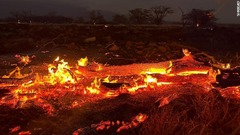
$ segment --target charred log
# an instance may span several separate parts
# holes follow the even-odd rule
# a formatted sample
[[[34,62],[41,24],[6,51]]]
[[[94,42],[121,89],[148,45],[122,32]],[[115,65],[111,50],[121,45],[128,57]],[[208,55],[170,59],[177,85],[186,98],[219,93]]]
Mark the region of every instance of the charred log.
[[[220,87],[238,86],[240,85],[240,67],[234,67],[234,68],[222,70],[220,70],[221,72],[220,74],[216,76],[216,80],[218,83]]]

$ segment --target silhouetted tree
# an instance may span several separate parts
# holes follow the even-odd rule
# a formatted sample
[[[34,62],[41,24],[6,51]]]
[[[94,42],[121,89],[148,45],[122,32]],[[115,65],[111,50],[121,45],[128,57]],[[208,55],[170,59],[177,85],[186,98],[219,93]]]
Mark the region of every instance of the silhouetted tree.
[[[214,10],[206,10],[196,9],[192,9],[189,13],[185,14],[183,18],[184,19],[184,23],[199,27],[204,26],[214,25],[216,20],[217,20],[214,14],[213,13]]]
[[[113,23],[118,24],[127,24],[128,23],[128,19],[126,15],[117,14],[113,16]]]
[[[45,15],[37,15],[31,14],[33,13],[29,10],[21,10],[23,11],[18,11],[10,12],[11,16],[11,17],[6,18],[5,21],[16,21],[20,20],[20,22],[27,23],[33,22],[44,23],[72,23],[73,21],[73,19],[72,18],[59,15],[56,14],[56,12],[50,12]]]
[[[18,11],[11,11],[10,14],[15,20],[16,21],[18,21],[20,18],[20,12]],[[9,18],[11,18],[10,16]]]
[[[77,17],[75,22],[78,23],[84,23],[85,22],[83,17]]]
[[[129,18],[132,23],[142,24],[147,23],[149,23],[150,14],[150,10],[146,9],[138,8],[134,9],[129,11],[130,15],[130,16]]]
[[[152,23],[158,24],[156,25],[162,24],[163,19],[169,14],[173,13],[173,11],[170,7],[160,6],[155,6],[157,7],[152,7],[150,11],[151,11],[151,20],[154,22]]]
[[[16,21],[21,20],[19,21],[27,22],[31,21],[31,19],[33,15],[31,11],[29,10],[24,10],[20,11],[13,11],[9,13],[12,15],[12,16]]]
[[[183,27],[185,27],[184,18],[184,14],[185,16],[184,12],[180,6],[179,8],[181,12],[181,22]]]
[[[89,15],[90,23],[95,24],[101,24],[106,22],[103,15],[101,14],[100,10],[91,10],[89,13]]]

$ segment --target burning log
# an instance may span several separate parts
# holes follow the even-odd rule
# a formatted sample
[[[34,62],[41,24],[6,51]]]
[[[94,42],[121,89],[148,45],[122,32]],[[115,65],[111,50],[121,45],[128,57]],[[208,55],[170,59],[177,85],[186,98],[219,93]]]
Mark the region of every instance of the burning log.
[[[114,90],[118,89],[124,85],[128,85],[128,86],[131,84],[127,83],[120,83],[122,82],[112,83],[102,82],[101,85],[107,88]]]
[[[7,95],[10,91],[9,89],[0,89],[0,98],[1,98]]]

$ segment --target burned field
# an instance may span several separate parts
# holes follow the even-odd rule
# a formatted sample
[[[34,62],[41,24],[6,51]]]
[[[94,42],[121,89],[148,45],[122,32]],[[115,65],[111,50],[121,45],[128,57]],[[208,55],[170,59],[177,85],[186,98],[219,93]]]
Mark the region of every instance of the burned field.
[[[237,39],[240,31],[238,28],[219,28],[212,30],[189,28],[182,28],[178,26],[103,26],[59,25],[26,25],[2,24],[0,41],[1,45],[0,82],[0,134],[18,134],[22,135],[29,134],[81,134],[85,135],[100,134],[179,134],[239,134],[240,120],[239,70],[237,66],[239,61],[238,50],[239,39]],[[222,34],[229,33],[227,36]]]

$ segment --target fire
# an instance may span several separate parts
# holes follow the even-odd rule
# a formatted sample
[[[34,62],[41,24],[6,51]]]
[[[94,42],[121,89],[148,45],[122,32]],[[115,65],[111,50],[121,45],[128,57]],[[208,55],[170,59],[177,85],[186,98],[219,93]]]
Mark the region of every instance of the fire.
[[[18,134],[21,135],[31,135],[31,132],[29,131],[22,131]]]
[[[222,67],[224,69],[230,69],[231,67],[231,66],[228,62],[227,64],[223,64]]]
[[[68,67],[68,62],[65,62],[64,59],[63,59],[59,61],[59,57],[57,57],[54,62],[56,63],[54,64],[49,64],[48,68],[49,74],[50,72],[49,78],[49,82],[52,84],[61,83],[61,84],[69,82],[67,83],[76,83],[76,78],[75,80],[74,75],[72,71],[71,72],[69,65]]]
[[[129,88],[127,88],[128,92],[132,93],[137,91],[138,89],[145,88],[148,86],[145,84],[140,85],[136,84],[136,85]]]
[[[92,94],[99,94],[100,92],[100,87],[101,83],[100,79],[96,78],[95,78],[93,82],[92,82],[90,87],[87,86],[86,89]]]
[[[182,51],[185,57],[186,56],[190,56],[191,54],[191,52],[187,49],[182,49]]]
[[[145,77],[144,82],[147,84],[153,83],[157,83],[157,78],[155,78],[150,75],[146,75],[146,79]]]
[[[97,63],[97,66],[96,71],[100,71],[103,70],[103,66],[102,65]]]
[[[171,72],[172,68],[172,61],[170,61],[169,64],[170,65],[166,68],[152,68],[148,69],[146,72],[142,72],[139,74],[169,74]]]
[[[206,70],[200,70],[194,67],[193,70],[184,70],[183,72],[173,73],[169,73],[177,67],[170,61],[169,66],[164,63],[165,67],[153,68],[149,67],[144,69],[144,73],[141,67],[134,75],[130,74],[129,76],[121,76],[117,79],[110,77],[115,70],[112,69],[107,67],[102,71],[103,68],[101,64],[95,63],[88,63],[88,59],[87,57],[79,59],[77,62],[77,67],[71,67],[64,59],[60,59],[58,56],[53,62],[53,63],[48,65],[48,75],[44,76],[39,73],[34,73],[36,74],[35,79],[33,78],[24,80],[24,82],[14,85],[15,88],[10,90],[12,100],[7,98],[9,97],[4,97],[0,99],[0,104],[7,104],[14,107],[24,107],[25,103],[33,102],[34,105],[39,106],[49,114],[53,114],[56,110],[52,104],[47,100],[52,99],[59,99],[69,93],[73,95],[87,96],[91,94],[96,94],[90,97],[104,98],[118,95],[122,93],[135,93],[140,91],[155,90],[164,85],[171,85],[179,83],[177,82],[175,83],[174,77],[182,79],[178,76],[187,76],[193,74],[206,74],[209,72]],[[20,73],[22,67],[16,67],[6,78],[22,78],[25,76]],[[79,107],[82,105],[82,101],[78,99],[73,99],[70,103],[66,108],[70,108]],[[107,87],[100,86],[106,83],[118,83],[122,86],[113,90]],[[135,118],[136,121],[141,122],[147,118],[143,115],[140,115]],[[24,64],[30,63],[29,57],[21,57]],[[192,53],[187,50],[183,50],[185,57],[189,57]],[[85,102],[92,100],[88,98]],[[132,126],[136,125],[134,122]],[[1,86],[4,86],[2,82]],[[12,85],[6,85],[11,87]]]
[[[23,63],[25,65],[29,64],[31,61],[29,56],[28,55],[24,56],[21,56],[17,54],[16,56],[15,54],[15,59],[16,57],[19,61],[19,63]],[[32,57],[33,59],[33,56]]]
[[[148,117],[146,114],[143,114],[141,113],[139,114],[133,118],[131,122],[129,123],[123,123],[122,126],[117,129],[117,132],[121,132],[122,130],[126,130],[133,127],[137,127],[137,126],[145,121]]]
[[[171,82],[157,82],[157,86],[168,85],[174,84]]]
[[[20,79],[26,77],[27,75],[28,74],[23,75],[21,72],[21,71],[23,68],[25,66],[31,62],[30,57],[28,55],[26,56],[15,55],[15,59],[16,58],[20,61],[17,63],[23,64],[21,63],[25,64],[21,66],[20,65],[16,66],[16,68],[7,75],[2,76],[2,78],[16,78]]]
[[[188,76],[194,74],[208,74],[209,71],[207,70],[197,70],[199,71],[195,70],[191,70],[193,71],[185,71],[177,73],[177,75],[182,76]]]
[[[88,58],[86,57],[84,58],[80,58],[78,61],[78,65],[83,67],[87,66],[88,60]]]
[[[17,66],[16,68],[7,75],[2,76],[2,78],[12,78],[10,77],[15,78],[23,78],[26,76],[22,75],[20,67]]]
[[[109,120],[105,121],[101,121],[101,122],[97,124],[93,124],[92,123],[91,128],[95,128],[95,130],[99,131],[111,129],[109,128],[113,127],[117,127],[119,128],[115,131],[119,133],[120,132],[124,130],[125,130],[136,127],[140,124],[144,122],[148,117],[146,114],[139,113],[137,116],[133,117],[131,121],[130,122],[122,121],[116,120],[118,121],[111,121]],[[72,133],[77,134],[82,131],[81,130],[81,129],[79,129],[77,130]]]
[[[29,56],[21,56],[20,58],[20,62],[18,63],[24,63],[24,65],[26,65],[30,63],[31,61]]]
[[[140,113],[140,114],[135,117],[134,120],[136,120],[140,123],[144,122],[147,118],[148,116],[145,114]]]
[[[119,80],[110,80],[112,81],[109,80],[110,76],[109,74],[107,77],[103,79],[103,82],[110,83],[115,83]]]
[[[9,129],[11,131],[8,133],[13,133],[19,131],[21,129],[20,126],[16,126],[16,127]]]
[[[162,74],[167,74],[167,72],[166,68],[151,68],[145,73],[148,74],[157,74],[155,73]]]

